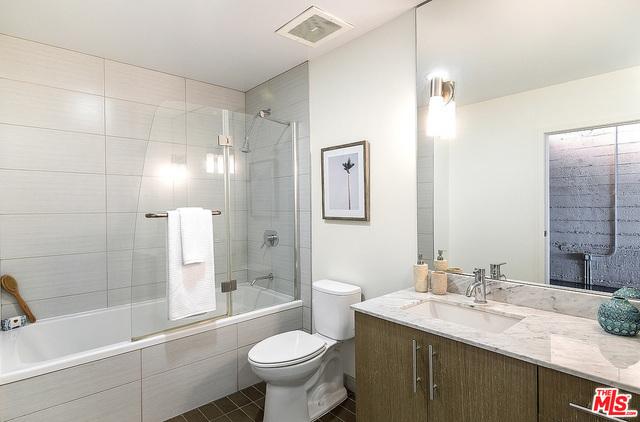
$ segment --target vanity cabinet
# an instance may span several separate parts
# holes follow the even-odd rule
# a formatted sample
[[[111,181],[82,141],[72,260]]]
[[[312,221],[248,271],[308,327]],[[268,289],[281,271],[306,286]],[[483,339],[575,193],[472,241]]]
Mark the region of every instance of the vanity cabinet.
[[[426,421],[427,409],[427,397],[422,380],[416,376],[420,368],[425,368],[424,355],[417,349],[422,333],[416,330],[380,319],[356,313],[356,332],[355,343],[356,351],[357,407],[356,412],[358,421],[405,422]]]
[[[494,353],[356,312],[356,376],[358,388],[357,413],[358,420],[369,422],[401,422],[406,421],[453,422],[502,422],[506,421],[533,422],[537,421],[537,377],[536,366]]]
[[[538,371],[539,403],[539,422],[601,422],[614,419],[599,415],[592,415],[589,411],[593,399],[595,388],[604,385],[546,368],[539,367]],[[630,405],[630,409],[640,409],[640,397],[633,395]]]

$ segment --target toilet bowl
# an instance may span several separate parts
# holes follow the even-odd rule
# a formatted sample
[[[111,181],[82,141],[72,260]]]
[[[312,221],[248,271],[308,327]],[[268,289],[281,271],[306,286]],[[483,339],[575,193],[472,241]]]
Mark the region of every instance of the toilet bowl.
[[[340,354],[341,342],[354,337],[354,315],[349,305],[360,301],[361,292],[359,287],[328,280],[313,282],[313,298],[314,326],[318,332],[312,335],[302,331],[290,331],[270,337],[257,344],[249,351],[248,360],[253,372],[267,383],[263,422],[306,422],[315,420],[328,412],[344,400],[347,395],[343,382],[343,369]]]

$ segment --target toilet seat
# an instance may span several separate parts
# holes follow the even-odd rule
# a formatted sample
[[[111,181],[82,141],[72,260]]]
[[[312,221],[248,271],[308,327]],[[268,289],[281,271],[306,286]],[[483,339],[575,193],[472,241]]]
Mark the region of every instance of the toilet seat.
[[[249,351],[248,358],[253,365],[264,368],[275,368],[291,366],[308,361],[324,353],[327,348],[327,343],[320,338],[301,331],[297,330],[276,335],[268,338],[258,343]]]

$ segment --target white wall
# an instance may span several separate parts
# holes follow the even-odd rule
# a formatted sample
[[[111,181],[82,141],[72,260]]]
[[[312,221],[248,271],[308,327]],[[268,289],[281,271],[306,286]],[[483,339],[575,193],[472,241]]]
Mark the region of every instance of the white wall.
[[[361,286],[366,299],[411,286],[412,266],[416,258],[416,98],[415,63],[415,29],[414,12],[410,11],[400,17],[328,54],[310,62],[310,103],[312,170],[312,280],[327,278],[348,282]],[[320,152],[321,148],[365,139],[370,142],[371,200],[371,220],[365,223],[323,221],[322,214]],[[352,363],[346,372],[353,376]]]
[[[543,234],[545,227],[545,133],[640,119],[640,66],[486,101],[462,107],[458,111],[458,137],[449,143],[449,240],[436,236],[435,249],[448,242],[450,265],[463,267],[467,272],[478,266],[488,267],[489,263],[509,262],[504,271],[510,278],[532,281],[545,282],[545,241]],[[442,197],[436,195],[435,202],[439,202]],[[436,162],[442,158],[436,153]]]

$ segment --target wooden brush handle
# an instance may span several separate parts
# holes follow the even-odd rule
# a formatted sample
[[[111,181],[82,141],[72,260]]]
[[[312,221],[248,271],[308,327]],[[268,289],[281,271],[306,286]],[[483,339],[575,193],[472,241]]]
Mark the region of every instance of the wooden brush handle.
[[[18,292],[17,291],[14,295],[16,298],[19,305],[22,310],[26,315],[30,322],[32,323],[36,322],[36,318],[35,317],[26,303]]]

